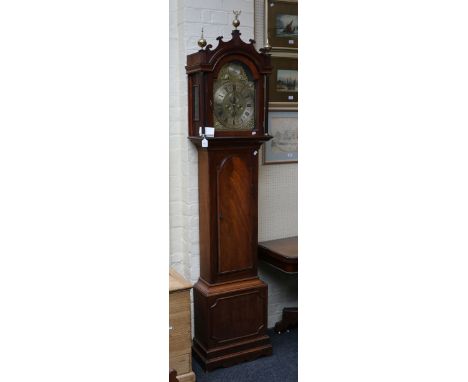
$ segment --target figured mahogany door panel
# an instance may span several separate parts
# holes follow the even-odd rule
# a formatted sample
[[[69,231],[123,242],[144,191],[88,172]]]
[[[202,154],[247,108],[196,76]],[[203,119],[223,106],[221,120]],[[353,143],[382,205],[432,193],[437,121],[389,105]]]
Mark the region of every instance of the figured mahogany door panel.
[[[248,155],[233,155],[224,159],[218,168],[217,178],[218,222],[218,273],[223,274],[242,271],[253,268],[252,242],[254,231],[254,225],[252,211],[257,208],[255,201],[252,196],[252,171],[251,160]]]
[[[231,341],[238,340],[257,335],[265,328],[264,305],[264,294],[262,290],[253,290],[255,291],[245,292],[240,294],[221,297],[218,297],[210,307],[211,336],[211,340],[218,344],[222,344]]]

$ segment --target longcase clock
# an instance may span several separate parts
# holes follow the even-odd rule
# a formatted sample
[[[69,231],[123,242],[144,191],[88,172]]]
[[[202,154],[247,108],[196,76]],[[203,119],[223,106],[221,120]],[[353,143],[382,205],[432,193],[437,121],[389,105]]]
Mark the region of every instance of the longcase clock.
[[[257,52],[251,39],[249,43],[243,42],[237,29],[239,23],[236,16],[231,40],[226,42],[218,36],[218,46],[214,49],[203,40],[199,45],[203,48],[197,52],[187,56],[189,118],[188,137],[198,150],[199,212],[200,250],[200,278],[194,286],[194,328],[193,353],[207,370],[271,354],[272,349],[267,332],[267,285],[259,279],[257,271],[258,177],[258,151],[262,143],[270,139],[265,128],[267,108],[267,92],[268,76],[271,72],[270,56],[264,48]],[[215,127],[215,137],[204,137],[204,127]]]

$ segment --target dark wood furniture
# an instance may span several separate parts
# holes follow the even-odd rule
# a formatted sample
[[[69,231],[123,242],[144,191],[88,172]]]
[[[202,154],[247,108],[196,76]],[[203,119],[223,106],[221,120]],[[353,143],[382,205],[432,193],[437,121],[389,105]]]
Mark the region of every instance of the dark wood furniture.
[[[258,243],[258,254],[259,258],[278,268],[284,272],[291,273],[298,273],[298,236],[286,238],[267,241]]]
[[[177,378],[177,374],[176,370],[172,369],[170,369],[169,372],[169,382],[178,382]]]
[[[288,273],[298,273],[298,236],[294,237],[266,241],[258,243],[258,257],[281,271]],[[296,307],[283,308],[282,320],[276,323],[274,328],[277,333],[283,332],[298,325],[298,308]]]
[[[259,53],[255,48],[253,39],[248,43],[241,41],[239,30],[233,30],[231,41],[225,42],[219,36],[217,49],[211,50],[211,45],[187,57],[186,71],[188,75],[189,115],[188,137],[198,150],[200,265],[200,278],[194,286],[194,325],[193,354],[207,371],[273,353],[267,331],[267,285],[258,278],[257,269],[258,151],[262,143],[270,139],[265,130],[267,76],[271,72],[270,57],[263,51]],[[240,63],[255,83],[255,118],[251,129],[216,129],[214,138],[207,138],[208,147],[204,147],[198,127],[214,126],[213,86],[221,69],[231,62]]]

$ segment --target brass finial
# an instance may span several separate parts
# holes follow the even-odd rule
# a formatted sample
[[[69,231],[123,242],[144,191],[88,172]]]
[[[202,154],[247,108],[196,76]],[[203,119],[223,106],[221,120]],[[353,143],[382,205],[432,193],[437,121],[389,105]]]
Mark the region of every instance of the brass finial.
[[[202,27],[201,37],[198,41],[198,45],[202,50],[207,44],[207,42],[204,37],[203,33],[203,29]]]
[[[264,48],[267,53],[271,51],[272,48],[270,44],[269,45],[269,40],[267,35],[266,43]]]
[[[234,16],[235,14],[235,18],[232,22],[232,24],[237,30],[237,28],[240,24],[240,20],[239,22],[238,17],[241,13],[241,11],[233,11]]]

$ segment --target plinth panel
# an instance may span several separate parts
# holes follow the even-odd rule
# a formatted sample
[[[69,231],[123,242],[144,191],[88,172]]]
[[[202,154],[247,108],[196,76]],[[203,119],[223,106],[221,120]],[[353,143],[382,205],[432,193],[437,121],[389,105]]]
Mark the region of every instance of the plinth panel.
[[[220,344],[225,342],[237,340],[258,334],[264,326],[262,310],[264,304],[263,297],[258,289],[250,292],[217,298],[215,302],[210,308],[210,317],[212,324],[212,339]]]
[[[207,284],[200,280],[194,285],[195,327],[195,335],[193,343],[194,354],[207,371],[217,367],[225,367],[236,363],[253,359],[263,355],[271,355],[272,349],[266,332],[267,316],[267,285],[257,278],[248,280],[219,285],[213,285]]]

